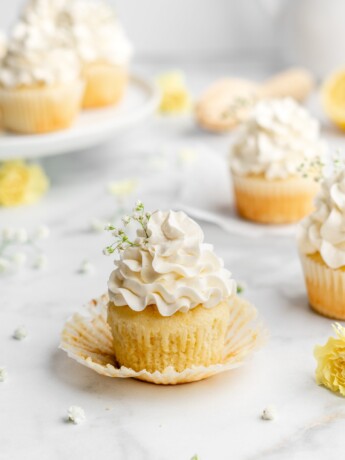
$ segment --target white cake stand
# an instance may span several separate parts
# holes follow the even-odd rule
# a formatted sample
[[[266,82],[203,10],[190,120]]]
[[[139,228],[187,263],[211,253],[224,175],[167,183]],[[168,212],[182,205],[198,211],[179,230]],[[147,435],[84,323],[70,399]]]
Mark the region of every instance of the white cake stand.
[[[68,153],[92,147],[116,136],[119,132],[140,122],[155,111],[159,102],[159,92],[155,85],[144,78],[132,75],[130,78],[128,90],[122,102],[117,107],[83,111],[79,116],[74,125],[69,129],[53,133],[36,135],[23,135],[4,132],[0,132],[0,160],[7,160],[17,158],[33,158]]]

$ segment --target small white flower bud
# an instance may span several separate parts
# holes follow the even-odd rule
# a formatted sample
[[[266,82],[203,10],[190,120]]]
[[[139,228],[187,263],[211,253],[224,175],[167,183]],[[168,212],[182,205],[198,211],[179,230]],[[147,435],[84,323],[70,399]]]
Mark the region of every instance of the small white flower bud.
[[[72,406],[68,409],[67,416],[67,420],[75,424],[79,424],[85,421],[86,417],[84,410],[81,407],[77,406]]]
[[[87,260],[84,260],[81,265],[79,269],[79,273],[84,274],[91,274],[95,272],[95,268],[93,264]]]
[[[262,411],[261,418],[264,420],[270,421],[275,419],[276,416],[276,412],[275,407],[270,405],[271,406],[268,406]]]
[[[11,258],[14,264],[18,267],[22,267],[25,263],[27,259],[27,255],[25,253],[21,252],[17,252],[16,254],[15,252]]]
[[[21,326],[16,329],[15,330],[13,334],[13,338],[17,340],[22,340],[26,338],[27,336],[27,331],[25,327],[23,326]]]
[[[36,259],[33,264],[33,268],[38,269],[42,269],[46,267],[48,260],[47,256],[44,254],[40,254]]]
[[[21,229],[17,229],[15,232],[14,238],[15,242],[22,244],[26,243],[28,240],[28,234],[26,229],[24,228],[19,228]]]
[[[112,234],[114,237],[118,237],[120,233],[120,230],[119,229],[115,229],[112,233]]]
[[[128,225],[130,223],[131,217],[127,215],[123,217],[122,220],[122,221],[124,225]]]
[[[10,242],[14,239],[15,233],[14,229],[10,227],[4,227],[1,233],[2,238],[4,241],[5,242]]]
[[[0,257],[0,273],[3,272],[4,272],[8,269],[9,265],[9,261],[3,257]]]
[[[107,256],[111,255],[113,253],[113,249],[111,247],[107,247],[103,249],[103,254]]]
[[[109,223],[105,225],[104,230],[109,231],[114,230],[115,228],[114,226]]]
[[[48,226],[44,225],[40,225],[36,230],[34,234],[34,239],[35,239],[39,240],[48,238],[50,234],[50,230]]]
[[[8,378],[8,374],[6,368],[2,367],[0,367],[0,382],[4,382]]]

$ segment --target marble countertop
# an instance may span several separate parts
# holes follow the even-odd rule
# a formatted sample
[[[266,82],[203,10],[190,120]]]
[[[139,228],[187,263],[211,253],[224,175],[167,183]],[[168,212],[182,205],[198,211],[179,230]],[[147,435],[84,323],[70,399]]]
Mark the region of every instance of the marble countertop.
[[[59,335],[65,320],[90,299],[104,293],[112,262],[100,253],[107,241],[107,235],[89,231],[92,218],[104,219],[117,209],[116,200],[106,192],[106,185],[111,181],[136,178],[139,184],[132,201],[140,197],[149,208],[173,206],[177,187],[171,182],[162,187],[160,181],[159,158],[162,151],[203,144],[214,149],[216,154],[225,152],[229,142],[228,136],[217,136],[201,133],[186,119],[164,120],[155,118],[118,139],[90,151],[46,159],[42,163],[51,178],[51,188],[47,196],[34,207],[0,210],[0,226],[23,226],[31,228],[43,223],[51,228],[51,237],[44,244],[49,266],[41,272],[27,268],[16,274],[0,277],[0,365],[7,368],[8,380],[0,385],[0,460],[57,460],[70,458],[111,460],[190,460],[195,453],[200,460],[257,460],[261,459],[298,460],[342,458],[344,443],[345,401],[314,383],[313,347],[318,343],[324,343],[331,332],[331,321],[315,314],[309,309],[294,237],[272,237],[248,238],[227,233],[212,224],[201,223],[208,242],[212,242],[235,278],[246,282],[245,297],[255,304],[270,333],[269,343],[242,367],[202,382],[172,387],[156,386],[132,380],[111,379],[99,375],[69,359],[59,348]],[[76,426],[65,422],[67,410],[72,405],[82,406],[86,413],[86,422]],[[211,73],[189,72],[190,81],[196,93],[211,77]],[[263,421],[259,416],[267,405],[275,405],[277,415],[274,421]],[[12,338],[13,330],[24,323],[29,335],[25,341],[17,341]],[[85,258],[95,266],[94,274],[81,274],[78,269]],[[216,66],[211,72],[221,74]]]

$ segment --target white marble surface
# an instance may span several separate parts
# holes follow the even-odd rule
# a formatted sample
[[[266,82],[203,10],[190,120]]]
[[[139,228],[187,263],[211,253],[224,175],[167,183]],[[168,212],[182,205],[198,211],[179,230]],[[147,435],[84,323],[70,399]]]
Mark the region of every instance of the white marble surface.
[[[106,193],[105,186],[111,180],[135,177],[140,179],[137,193],[149,208],[172,206],[177,195],[178,163],[168,182],[162,183],[159,157],[162,151],[167,157],[182,147],[205,145],[221,153],[226,151],[229,141],[228,136],[216,136],[200,133],[187,119],[161,120],[156,119],[117,140],[93,150],[71,155],[47,159],[43,163],[52,180],[51,192],[35,207],[0,210],[0,228],[6,225],[31,227],[43,223],[50,226],[52,235],[45,245],[49,263],[45,271],[23,270],[20,274],[0,278],[0,366],[6,366],[9,376],[5,383],[0,383],[0,460],[114,459],[125,460],[189,460],[196,452],[201,460],[243,460],[276,459],[281,460],[338,459],[343,457],[345,412],[345,401],[315,384],[313,349],[315,344],[324,342],[331,332],[331,321],[321,317],[309,310],[293,236],[248,238],[228,234],[213,225],[202,223],[207,241],[212,242],[235,278],[247,281],[245,296],[256,305],[270,332],[270,342],[242,368],[202,382],[174,387],[162,387],[131,380],[116,380],[100,376],[74,362],[58,349],[60,331],[66,318],[84,303],[105,291],[107,277],[113,265],[100,253],[107,240],[106,235],[91,233],[88,229],[90,219],[109,215],[114,209],[114,199]],[[87,418],[84,424],[75,426],[65,422],[67,408],[72,405],[84,407]],[[190,81],[196,92],[210,79],[211,74],[190,72]],[[14,329],[22,323],[27,327],[30,336],[22,342],[10,338]],[[277,417],[273,422],[260,420],[261,411],[270,403],[276,407]],[[89,259],[96,267],[94,275],[82,275],[77,272],[83,259]],[[215,66],[212,73],[217,74],[221,68]]]

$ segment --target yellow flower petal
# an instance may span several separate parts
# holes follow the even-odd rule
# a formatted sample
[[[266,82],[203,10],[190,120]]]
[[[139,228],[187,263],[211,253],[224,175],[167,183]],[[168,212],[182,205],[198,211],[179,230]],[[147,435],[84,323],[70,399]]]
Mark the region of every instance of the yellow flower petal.
[[[14,161],[8,161],[0,164],[0,206],[13,206],[23,204],[30,204],[38,200],[41,195],[45,193],[49,185],[49,182],[42,168],[36,164],[29,165],[19,159]]]
[[[189,111],[191,108],[191,99],[186,87],[185,78],[183,73],[178,71],[174,71],[159,76],[157,80],[158,85],[161,91],[161,102],[159,108],[160,112],[167,114],[182,113]]]
[[[330,337],[325,345],[321,346],[319,345],[314,348],[314,355],[317,361],[317,366],[315,375],[317,384],[325,386],[334,392],[338,392],[345,397],[345,328],[337,323],[333,327],[337,337]]]

